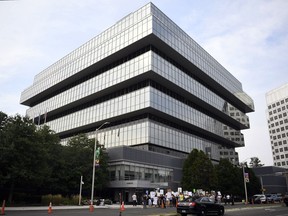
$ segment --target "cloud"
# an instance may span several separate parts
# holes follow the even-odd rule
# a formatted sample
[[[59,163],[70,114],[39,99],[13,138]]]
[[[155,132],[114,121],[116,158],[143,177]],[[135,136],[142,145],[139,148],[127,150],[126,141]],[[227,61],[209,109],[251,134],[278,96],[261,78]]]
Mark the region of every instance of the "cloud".
[[[280,51],[284,54],[284,51],[287,46],[287,29],[288,13],[286,9],[288,6],[288,1],[249,1],[249,3],[241,1],[224,1],[218,4],[215,10],[208,10],[209,14],[205,8],[200,11],[196,9],[190,12],[186,24],[184,23],[185,28],[187,28],[191,35],[197,35],[194,37],[199,38],[198,42],[222,64],[229,69],[256,66],[258,67],[262,64],[255,64],[255,60],[267,58],[272,58],[276,59],[275,54]],[[196,21],[191,23],[191,19]],[[199,27],[194,28],[195,25]],[[250,73],[248,70],[246,73]]]

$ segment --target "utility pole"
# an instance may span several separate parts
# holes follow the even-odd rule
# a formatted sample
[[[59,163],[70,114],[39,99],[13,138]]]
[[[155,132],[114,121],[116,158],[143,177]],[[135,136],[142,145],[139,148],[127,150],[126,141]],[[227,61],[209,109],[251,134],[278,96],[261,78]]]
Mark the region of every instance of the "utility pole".
[[[96,163],[95,165],[96,155],[96,150],[98,135],[98,130],[102,128],[105,125],[111,123],[109,122],[104,122],[103,124],[98,127],[95,131],[95,141],[94,145],[93,158],[93,163],[92,180],[91,196],[90,207],[90,212],[93,207],[93,203],[94,191],[95,175],[95,169]]]

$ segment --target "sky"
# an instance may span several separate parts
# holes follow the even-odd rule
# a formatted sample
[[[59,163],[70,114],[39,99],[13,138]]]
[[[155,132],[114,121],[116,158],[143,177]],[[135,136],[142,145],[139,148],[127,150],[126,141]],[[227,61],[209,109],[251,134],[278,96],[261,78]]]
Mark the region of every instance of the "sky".
[[[153,3],[196,41],[201,46],[242,83],[243,89],[254,101],[255,112],[248,114],[250,121],[250,129],[242,131],[245,138],[245,147],[237,148],[240,162],[245,161],[249,162],[251,157],[258,157],[264,165],[269,166],[273,165],[272,154],[266,117],[266,105],[265,94],[271,90],[279,87],[288,82],[288,1],[282,0],[154,0]],[[150,2],[142,0],[0,0],[0,111],[12,116],[16,114],[24,115],[27,108],[19,103],[22,91],[33,83],[34,76],[81,45],[102,32],[130,13]]]

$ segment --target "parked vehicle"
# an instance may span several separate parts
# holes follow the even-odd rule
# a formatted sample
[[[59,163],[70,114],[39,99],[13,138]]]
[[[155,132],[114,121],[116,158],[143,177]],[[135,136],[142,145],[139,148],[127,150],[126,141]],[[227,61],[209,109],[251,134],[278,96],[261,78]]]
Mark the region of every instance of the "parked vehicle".
[[[282,197],[276,194],[266,194],[267,203],[271,203],[280,202],[282,201]]]
[[[189,214],[195,214],[201,216],[205,216],[208,214],[215,214],[221,216],[223,216],[225,211],[224,206],[215,202],[214,200],[208,197],[189,197],[178,203],[177,208],[177,213],[181,214],[181,216],[186,216]]]
[[[262,194],[257,194],[253,195],[249,200],[249,203],[251,204],[255,203],[253,204],[258,204],[267,203],[266,195]]]

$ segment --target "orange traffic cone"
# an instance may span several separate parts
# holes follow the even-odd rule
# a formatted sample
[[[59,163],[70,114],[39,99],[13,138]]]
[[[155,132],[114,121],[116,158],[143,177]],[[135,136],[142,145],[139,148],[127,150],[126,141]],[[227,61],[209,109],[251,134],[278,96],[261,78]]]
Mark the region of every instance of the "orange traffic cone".
[[[120,208],[120,211],[125,211],[124,202],[125,201],[123,201]]]
[[[5,215],[5,200],[3,200],[1,211],[1,215]]]
[[[52,203],[50,201],[48,209],[48,214],[51,214],[52,212]]]
[[[90,203],[89,211],[92,212],[94,211],[94,207],[92,201]]]

